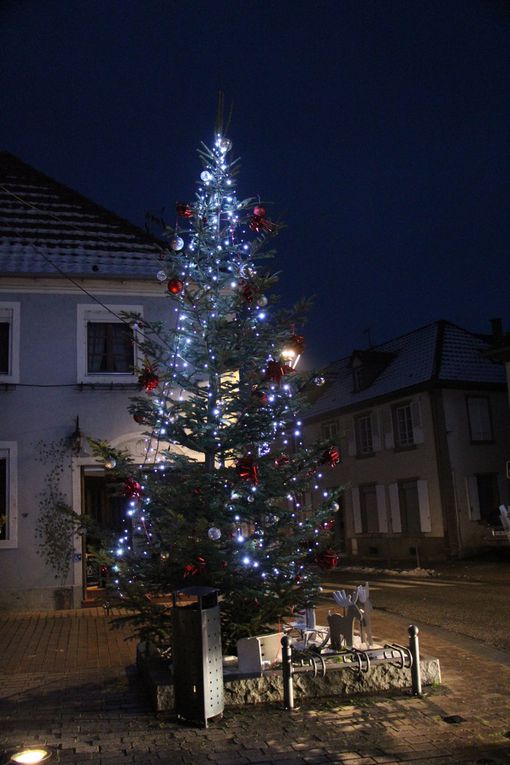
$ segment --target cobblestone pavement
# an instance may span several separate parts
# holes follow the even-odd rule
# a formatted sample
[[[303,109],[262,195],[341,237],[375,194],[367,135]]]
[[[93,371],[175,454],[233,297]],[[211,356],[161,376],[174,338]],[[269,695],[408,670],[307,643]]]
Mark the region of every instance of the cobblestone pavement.
[[[91,762],[106,765],[181,765],[233,765],[237,763],[292,765],[412,763],[416,765],[451,763],[486,765],[510,762],[510,655],[423,625],[420,631],[422,651],[440,657],[444,685],[419,699],[402,692],[390,697],[331,699],[305,704],[292,713],[274,705],[227,709],[223,718],[204,729],[182,726],[168,717],[157,717],[149,708],[133,667],[135,642],[124,640],[123,632],[109,629],[109,621],[101,609],[50,613],[0,615],[0,751],[23,745],[45,744],[55,748],[53,761],[70,765]],[[375,610],[375,636],[406,642],[406,621]]]

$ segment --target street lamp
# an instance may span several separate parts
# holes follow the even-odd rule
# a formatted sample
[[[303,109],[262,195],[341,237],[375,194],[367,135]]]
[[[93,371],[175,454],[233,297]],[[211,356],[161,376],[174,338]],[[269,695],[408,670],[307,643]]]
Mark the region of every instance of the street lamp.
[[[304,350],[304,337],[294,333],[285,344],[281,352],[281,357],[283,361],[293,369],[295,369]]]

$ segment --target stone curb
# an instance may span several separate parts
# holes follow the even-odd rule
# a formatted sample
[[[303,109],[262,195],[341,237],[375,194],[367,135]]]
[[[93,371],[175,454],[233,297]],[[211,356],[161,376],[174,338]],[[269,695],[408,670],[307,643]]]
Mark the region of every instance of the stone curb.
[[[346,698],[361,694],[373,694],[400,689],[411,688],[411,670],[388,664],[373,666],[368,674],[356,672],[350,667],[342,666],[328,669],[324,677],[319,676],[315,677],[310,673],[295,673],[293,679],[295,701],[313,698],[337,697]],[[261,675],[241,675],[230,672],[224,674],[224,694],[225,706],[234,706],[265,703],[283,703],[284,694],[282,672],[277,670],[264,670]],[[174,691],[170,664],[153,651],[148,653],[144,644],[138,644],[137,649],[137,668],[148,692],[154,712],[174,711]],[[437,658],[422,655],[420,659],[421,679],[424,686],[437,685],[441,683],[440,663]]]

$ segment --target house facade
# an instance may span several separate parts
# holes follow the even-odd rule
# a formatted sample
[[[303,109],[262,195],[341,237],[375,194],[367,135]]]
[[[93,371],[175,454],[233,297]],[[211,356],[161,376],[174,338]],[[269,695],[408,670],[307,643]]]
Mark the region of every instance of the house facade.
[[[142,361],[124,312],[140,314],[146,321],[171,320],[174,314],[171,296],[155,276],[161,268],[159,244],[142,231],[10,155],[0,153],[0,582],[0,608],[23,610],[75,607],[90,600],[101,586],[101,566],[95,558],[92,534],[71,534],[72,553],[68,567],[62,562],[69,551],[69,526],[58,512],[58,505],[66,505],[81,515],[88,516],[114,535],[125,523],[126,500],[110,494],[106,469],[91,454],[86,437],[106,440],[142,459],[146,446],[143,429],[128,412],[129,398],[138,392],[138,367]]]
[[[401,560],[420,565],[449,557],[460,557],[475,553],[500,537],[499,503],[508,504],[509,482],[506,476],[506,461],[510,455],[510,413],[506,391],[504,366],[485,355],[490,341],[489,336],[474,334],[446,321],[439,321],[371,349],[357,352],[329,366],[324,373],[324,384],[314,393],[315,399],[304,420],[306,440],[322,437],[341,446],[343,462],[325,476],[329,486],[344,486],[344,500],[336,521],[338,542],[348,557],[379,560],[385,564]]]

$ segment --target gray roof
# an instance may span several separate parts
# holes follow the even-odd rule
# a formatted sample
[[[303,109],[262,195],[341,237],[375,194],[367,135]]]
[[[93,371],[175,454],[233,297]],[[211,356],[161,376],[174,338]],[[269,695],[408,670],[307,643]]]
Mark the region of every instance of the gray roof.
[[[305,413],[308,418],[349,407],[361,406],[373,399],[390,395],[417,386],[454,385],[505,386],[506,378],[504,365],[487,357],[486,352],[491,347],[488,336],[470,332],[447,321],[441,320],[379,345],[371,350],[388,354],[383,368],[366,388],[355,392],[351,360],[357,353],[334,362],[323,371],[328,385]]]
[[[0,152],[0,274],[59,275],[59,269],[69,275],[98,278],[128,278],[155,279],[160,248],[155,240],[140,229],[21,161],[9,153]]]

